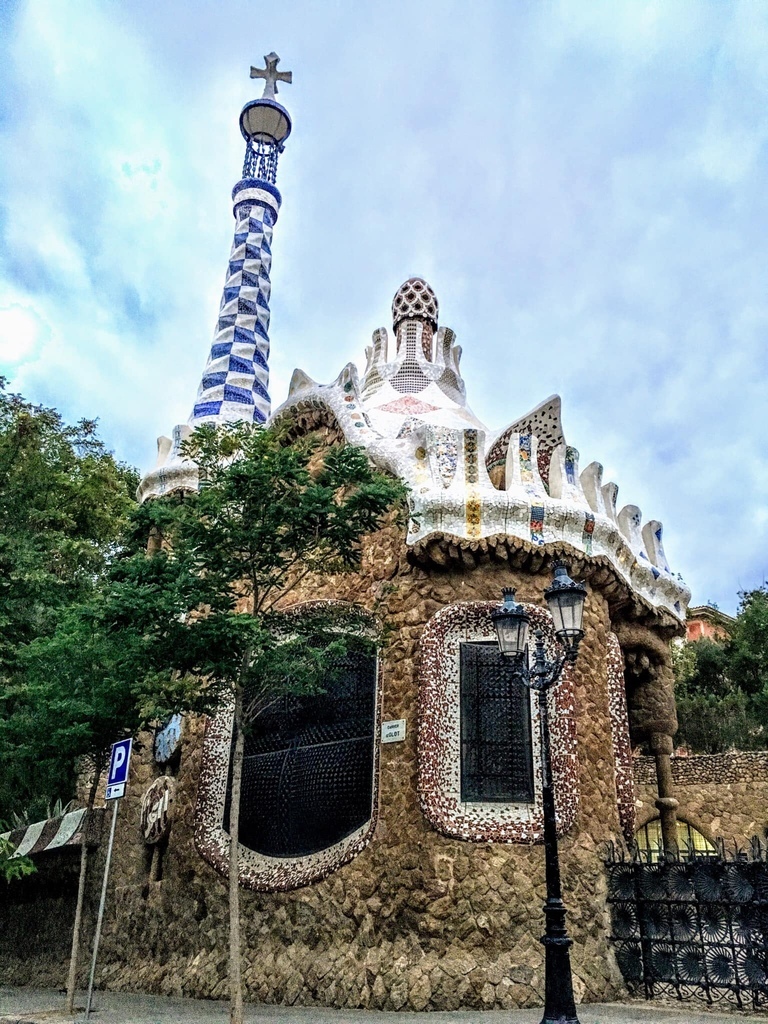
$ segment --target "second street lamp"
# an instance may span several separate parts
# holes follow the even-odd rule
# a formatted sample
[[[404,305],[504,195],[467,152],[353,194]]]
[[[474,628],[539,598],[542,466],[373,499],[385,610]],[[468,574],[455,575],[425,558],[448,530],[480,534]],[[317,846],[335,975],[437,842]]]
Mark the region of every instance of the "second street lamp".
[[[551,661],[546,656],[542,632],[536,631],[533,656],[529,665],[527,638],[530,619],[522,606],[516,603],[514,588],[503,589],[504,604],[493,612],[491,617],[496,631],[500,653],[513,660],[515,680],[537,693],[541,738],[541,761],[546,883],[545,933],[541,941],[545,948],[545,1007],[541,1024],[579,1024],[574,1000],[569,951],[573,941],[568,936],[565,921],[566,911],[562,899],[550,747],[547,692],[559,682],[565,663],[575,663],[583,634],[582,625],[586,587],[570,579],[564,562],[555,561],[553,582],[544,595],[554,622],[556,636],[565,650],[561,656]]]

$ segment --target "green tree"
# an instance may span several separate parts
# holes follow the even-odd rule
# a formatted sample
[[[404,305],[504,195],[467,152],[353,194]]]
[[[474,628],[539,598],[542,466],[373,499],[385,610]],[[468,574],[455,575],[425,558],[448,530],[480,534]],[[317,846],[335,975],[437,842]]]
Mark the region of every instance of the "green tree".
[[[135,471],[117,462],[98,437],[95,422],[86,419],[69,426],[55,410],[33,404],[6,390],[6,381],[0,377],[0,765],[0,817],[38,820],[58,798],[67,801],[74,794],[76,775],[88,751],[101,759],[104,747],[104,695],[97,684],[90,695],[82,690],[86,674],[75,672],[94,645],[80,610],[93,598],[105,574],[132,507],[138,478]],[[20,878],[30,865],[28,859],[11,857],[6,845],[2,857],[3,871]],[[81,888],[84,884],[86,848],[82,847]],[[51,675],[44,677],[42,667],[46,660]],[[133,723],[122,720],[123,729]],[[65,650],[68,657],[55,658]]]
[[[768,719],[764,714],[768,700],[768,585],[740,594],[740,604],[735,624],[732,630],[729,648],[730,672],[741,688],[755,700],[755,705],[763,710],[763,723],[768,724]]]
[[[150,559],[137,552],[115,561],[109,589],[101,600],[99,615],[114,637],[126,633],[144,646],[143,655],[130,665],[144,709],[157,707],[158,687],[170,688],[165,710],[175,710],[174,686],[184,687],[189,680],[204,680],[199,700],[213,708],[226,698],[233,706],[234,722],[229,863],[231,1021],[241,1024],[243,1017],[240,938],[238,839],[244,739],[259,714],[283,694],[305,694],[333,685],[332,665],[348,648],[369,643],[362,625],[365,618],[351,608],[303,606],[301,614],[291,614],[284,603],[312,579],[353,570],[360,564],[362,537],[380,527],[388,510],[401,502],[405,492],[402,483],[373,469],[363,449],[345,445],[323,449],[315,439],[303,438],[291,441],[280,430],[239,424],[199,427],[183,450],[200,468],[200,486],[197,493],[146,503],[133,518],[133,542],[151,535],[159,548]]]
[[[34,765],[36,778],[90,776],[86,813],[91,814],[112,743],[127,736],[135,736],[153,720],[173,712],[210,710],[210,696],[199,678],[168,672],[168,646],[185,641],[181,618],[188,607],[183,594],[174,584],[178,577],[178,560],[147,559],[145,547],[132,540],[123,548],[88,600],[72,605],[61,613],[54,633],[32,641],[18,654],[19,669],[8,691],[13,711],[4,718],[0,730],[4,759],[19,774]],[[88,846],[83,842],[67,991],[67,1010],[73,1011],[76,984],[82,914],[88,865]],[[163,630],[153,628],[158,621],[166,624]]]
[[[91,596],[126,523],[138,479],[134,471],[116,461],[97,436],[95,422],[84,420],[68,426],[55,410],[37,406],[6,390],[4,379],[0,378],[0,758],[4,767],[0,775],[0,817],[9,819],[14,812],[31,818],[44,815],[46,806],[58,797],[69,800],[74,788],[73,770],[62,770],[61,760],[38,760],[33,749],[12,745],[15,756],[10,757],[6,722],[36,715],[34,707],[25,706],[19,675],[20,659],[27,644],[38,638],[51,635],[69,607]]]
[[[764,587],[742,593],[737,617],[728,634],[719,639],[705,639],[679,645],[673,652],[676,686],[676,699],[679,723],[678,741],[701,753],[718,753],[733,749],[761,749],[768,746],[768,590]]]
[[[5,379],[0,377],[0,675],[13,670],[17,654],[25,643],[54,629],[59,611],[90,593],[95,579],[103,572],[106,557],[123,529],[138,481],[135,471],[117,462],[97,437],[95,421],[82,420],[67,426],[55,410],[31,404],[19,395],[7,392]]]

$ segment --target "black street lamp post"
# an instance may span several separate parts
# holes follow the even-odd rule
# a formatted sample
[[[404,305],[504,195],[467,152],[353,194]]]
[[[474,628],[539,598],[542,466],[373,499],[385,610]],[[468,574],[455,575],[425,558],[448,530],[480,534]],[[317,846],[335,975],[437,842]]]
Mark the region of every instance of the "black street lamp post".
[[[513,661],[516,680],[537,693],[541,738],[542,800],[543,807],[546,885],[545,934],[541,940],[545,948],[545,1007],[541,1024],[579,1024],[574,1000],[569,950],[572,944],[565,923],[566,911],[562,898],[550,749],[547,692],[558,683],[565,664],[575,662],[583,635],[582,624],[586,587],[570,579],[564,562],[555,561],[553,583],[544,593],[554,621],[556,636],[564,648],[564,654],[552,661],[547,660],[541,631],[536,632],[532,663],[529,664],[527,637],[530,620],[523,607],[515,602],[514,588],[503,589],[504,605],[491,613],[501,653]]]

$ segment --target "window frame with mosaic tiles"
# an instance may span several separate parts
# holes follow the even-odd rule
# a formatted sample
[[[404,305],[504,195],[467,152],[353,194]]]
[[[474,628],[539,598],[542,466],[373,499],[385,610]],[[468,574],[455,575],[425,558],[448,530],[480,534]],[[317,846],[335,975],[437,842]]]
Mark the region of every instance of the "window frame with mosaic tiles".
[[[423,813],[433,827],[443,834],[474,842],[530,843],[543,841],[543,822],[539,720],[533,703],[530,699],[533,801],[465,800],[462,795],[461,764],[461,646],[472,643],[496,642],[490,614],[494,606],[493,602],[458,602],[441,609],[428,622],[423,633],[419,695],[418,790]],[[552,729],[552,766],[556,792],[558,834],[565,834],[574,823],[579,801],[576,750],[575,708],[573,694],[573,674],[570,666],[565,669],[561,684],[549,694]],[[553,622],[548,611],[532,604],[524,604],[534,628],[541,629],[550,657],[556,645]]]
[[[380,745],[378,739],[381,726],[382,664],[371,634],[364,638],[371,641],[371,694],[373,701],[370,723],[371,765],[370,786],[370,813],[367,820],[342,837],[311,852],[271,855],[239,843],[239,875],[242,886],[259,891],[286,891],[319,881],[358,855],[372,840],[378,818]],[[226,827],[233,741],[233,707],[230,702],[208,721],[205,733],[195,826],[195,846],[202,857],[224,876],[229,870],[229,834]]]

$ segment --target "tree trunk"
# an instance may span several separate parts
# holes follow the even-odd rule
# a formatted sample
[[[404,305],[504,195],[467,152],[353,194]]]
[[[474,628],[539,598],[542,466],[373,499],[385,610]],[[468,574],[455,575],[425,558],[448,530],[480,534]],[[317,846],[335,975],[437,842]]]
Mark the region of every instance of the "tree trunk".
[[[82,833],[79,880],[76,908],[66,995],[68,1015],[74,1013],[80,934],[87,872],[88,850],[86,839],[86,832],[89,827],[98,786],[102,772],[101,766],[97,766],[94,771],[94,777],[90,788]]]
[[[234,716],[235,742],[232,764],[232,778],[229,823],[230,841],[229,874],[229,909],[230,939],[229,962],[230,998],[230,1024],[243,1024],[243,1002],[241,960],[239,898],[239,861],[238,854],[240,801],[244,746],[244,737],[242,725],[243,695],[239,686],[236,691]]]

